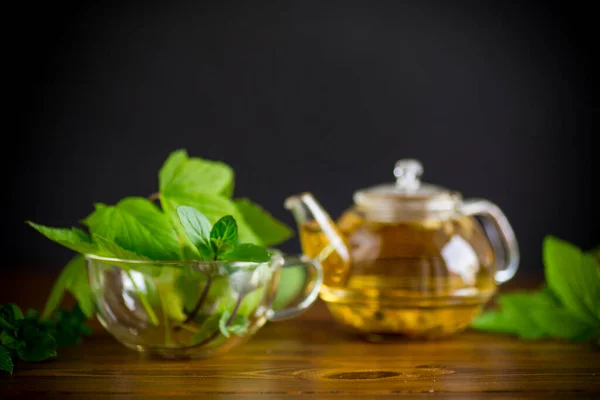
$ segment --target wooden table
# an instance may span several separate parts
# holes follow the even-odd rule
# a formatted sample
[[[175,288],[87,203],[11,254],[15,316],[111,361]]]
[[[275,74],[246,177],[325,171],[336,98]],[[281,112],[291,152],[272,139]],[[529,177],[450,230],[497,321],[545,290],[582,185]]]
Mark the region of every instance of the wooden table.
[[[294,320],[267,324],[247,343],[218,358],[188,361],[173,361],[149,359],[120,345],[94,321],[95,334],[78,347],[60,349],[58,357],[39,364],[16,363],[14,376],[0,372],[0,399],[17,396],[29,398],[70,397],[90,399],[99,398],[154,398],[201,397],[225,399],[271,399],[294,398],[323,399],[384,398],[409,393],[418,398],[435,395],[455,399],[478,398],[553,398],[600,398],[600,353],[588,344],[569,344],[552,341],[528,342],[505,336],[468,332],[440,341],[400,341],[392,343],[369,343],[343,332],[331,319],[323,303],[317,303],[309,312]],[[22,277],[3,282],[0,303],[14,301],[25,307],[35,306],[39,308],[48,292],[52,279],[37,276],[30,279],[26,286]]]

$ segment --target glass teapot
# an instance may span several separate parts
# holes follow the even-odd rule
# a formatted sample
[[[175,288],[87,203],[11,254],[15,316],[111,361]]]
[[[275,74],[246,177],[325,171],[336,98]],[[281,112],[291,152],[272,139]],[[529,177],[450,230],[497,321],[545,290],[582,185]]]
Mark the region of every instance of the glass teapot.
[[[443,337],[465,328],[480,311],[496,290],[496,285],[512,278],[518,266],[519,252],[514,232],[505,216],[497,206],[486,200],[478,199],[462,200],[460,193],[419,181],[424,169],[417,160],[398,160],[394,169],[396,183],[380,185],[354,192],[354,205],[342,214],[336,225],[311,193],[304,193],[287,198],[285,205],[294,215],[299,227],[299,234],[303,252],[309,257],[319,260],[324,268],[324,282],[320,294],[335,319],[344,325],[369,334],[401,334],[411,337]]]

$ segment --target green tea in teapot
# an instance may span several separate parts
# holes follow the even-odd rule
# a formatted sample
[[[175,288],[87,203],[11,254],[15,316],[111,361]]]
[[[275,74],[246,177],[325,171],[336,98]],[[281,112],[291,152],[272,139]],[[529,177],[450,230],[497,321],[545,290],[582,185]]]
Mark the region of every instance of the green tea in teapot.
[[[494,292],[495,284],[493,276],[494,254],[487,239],[476,221],[468,216],[441,221],[413,222],[391,224],[366,222],[353,212],[347,212],[338,223],[339,230],[347,242],[352,266],[335,251],[322,260],[325,276],[321,296],[336,319],[345,324],[369,333],[401,333],[411,336],[421,336],[434,337],[447,335],[463,328],[480,312],[482,306]],[[315,221],[300,225],[300,237],[304,253],[316,258],[330,241]]]

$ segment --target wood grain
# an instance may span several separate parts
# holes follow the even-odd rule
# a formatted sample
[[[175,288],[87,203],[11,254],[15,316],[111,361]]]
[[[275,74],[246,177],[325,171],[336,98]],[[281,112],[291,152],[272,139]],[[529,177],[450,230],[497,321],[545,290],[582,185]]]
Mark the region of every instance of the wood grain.
[[[201,360],[169,361],[149,358],[122,347],[94,322],[95,334],[79,347],[60,349],[58,358],[38,364],[16,363],[14,375],[0,374],[0,398],[16,397],[37,398],[60,397],[93,398],[154,398],[197,397],[242,399],[299,397],[313,399],[383,398],[407,394],[421,398],[434,394],[453,399],[480,398],[518,399],[523,398],[592,398],[600,395],[600,353],[589,344],[570,344],[552,341],[528,342],[504,336],[467,332],[440,341],[419,341],[397,340],[389,342],[372,343],[345,332],[331,320],[323,303],[318,303],[308,313],[294,320],[268,324],[250,341],[221,357]],[[0,304],[10,300],[27,307],[34,306],[40,307],[51,285],[51,278],[31,277],[32,286],[26,286],[22,278],[16,278],[0,296]]]

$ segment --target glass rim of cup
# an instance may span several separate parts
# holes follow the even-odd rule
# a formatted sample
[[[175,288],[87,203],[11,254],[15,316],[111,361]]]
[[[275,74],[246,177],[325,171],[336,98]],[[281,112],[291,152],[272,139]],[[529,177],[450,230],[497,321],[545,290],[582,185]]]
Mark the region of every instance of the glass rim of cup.
[[[283,257],[280,251],[272,249],[268,249],[271,253],[271,259],[263,262],[232,260],[170,260],[143,260],[101,256],[94,254],[84,254],[84,259],[107,263],[114,263],[136,265],[146,265],[183,266],[188,266],[197,268],[210,266],[211,267],[222,266],[226,265],[231,267],[240,268],[248,267],[247,268],[258,266],[262,264],[270,264],[276,261],[283,261]]]

